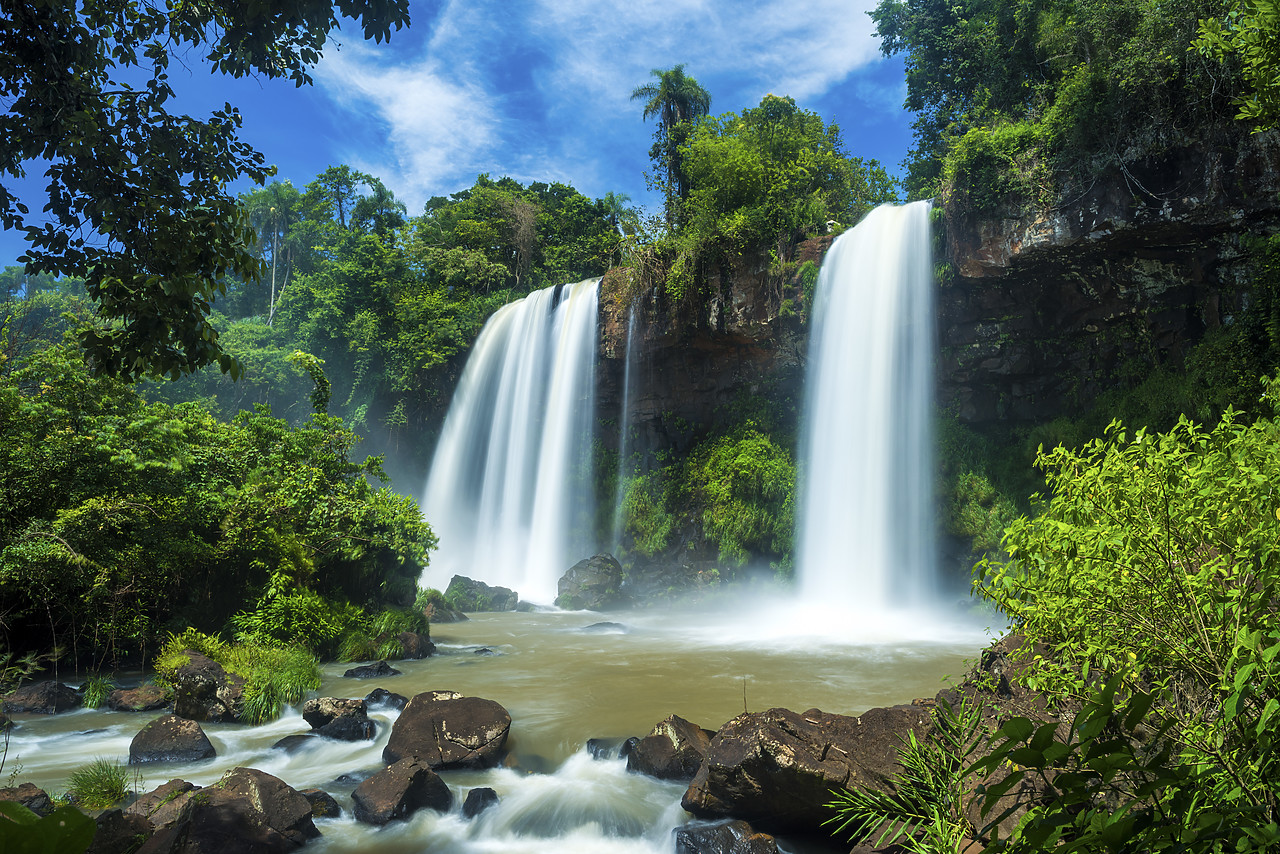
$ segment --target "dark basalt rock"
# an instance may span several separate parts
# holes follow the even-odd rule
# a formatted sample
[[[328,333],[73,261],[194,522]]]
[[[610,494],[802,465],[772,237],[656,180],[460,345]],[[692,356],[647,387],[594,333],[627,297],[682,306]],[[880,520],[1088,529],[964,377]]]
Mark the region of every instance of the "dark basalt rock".
[[[153,720],[135,735],[130,745],[129,766],[154,762],[193,762],[215,757],[216,751],[198,723],[170,714]]]
[[[436,646],[427,635],[406,631],[398,634],[397,638],[401,645],[403,658],[414,660],[430,657],[436,653]]]
[[[596,622],[579,630],[584,633],[613,634],[625,634],[628,628],[623,624],[615,622]]]
[[[746,821],[737,820],[716,824],[692,823],[674,830],[676,854],[778,854],[777,841],[771,836],[757,832]]]
[[[388,691],[382,688],[376,688],[365,697],[366,704],[371,707],[376,706],[386,707],[401,710],[408,703],[408,698],[402,695]]]
[[[499,799],[496,791],[488,787],[473,788],[468,792],[462,808],[462,816],[468,820],[473,818],[488,808],[497,804]]]
[[[156,829],[169,826],[182,818],[189,796],[201,788],[185,780],[173,779],[154,790],[141,796],[124,810],[126,815],[135,815],[145,819]]]
[[[591,757],[596,760],[611,760],[619,756],[619,744],[617,739],[612,739],[592,738],[587,741],[585,746],[586,750]]]
[[[15,690],[4,700],[3,707],[4,711],[10,714],[26,713],[31,714],[53,714],[81,707],[83,702],[80,694],[65,684],[51,680],[47,680],[22,686]]]
[[[692,780],[703,762],[715,733],[701,728],[680,717],[672,715],[655,726],[651,733],[637,743],[627,756],[627,767],[629,771],[641,773],[661,779],[678,780]]]
[[[176,670],[173,681],[174,714],[180,717],[202,722],[233,722],[238,720],[243,711],[243,693],[245,681],[242,677],[227,672],[220,664],[197,652],[186,650],[189,662]]]
[[[832,813],[823,805],[830,801],[832,788],[884,788],[887,779],[900,770],[897,754],[909,731],[923,737],[931,725],[928,710],[909,706],[871,710],[856,718],[811,709],[801,714],[783,708],[741,715],[726,724],[712,740],[705,759],[682,799],[682,806],[697,818],[740,818],[771,831],[821,832],[821,825]]]
[[[367,718],[367,703],[364,699],[323,697],[308,700],[303,704],[302,711],[303,719],[315,730],[339,718],[346,717]]]
[[[43,790],[28,782],[15,787],[0,788],[0,801],[10,801],[20,803],[39,816],[44,816],[53,811],[54,807],[49,795]]]
[[[272,745],[272,749],[277,749],[289,754],[294,753],[312,743],[320,736],[315,730],[310,732],[291,734],[280,739]]]
[[[111,692],[107,697],[106,706],[113,711],[122,711],[131,712],[152,711],[166,707],[170,701],[163,688],[153,684],[146,684],[130,689],[118,689]]]
[[[633,736],[626,739],[618,749],[618,758],[628,759],[635,750],[641,739]]]
[[[143,820],[155,828],[155,834],[138,849],[139,854],[269,854],[292,851],[320,834],[312,821],[311,804],[307,798],[273,775],[251,768],[236,768],[226,773],[217,784],[203,789],[181,780],[174,780],[141,797],[123,813]]]
[[[316,788],[308,788],[298,792],[311,804],[311,813],[313,818],[336,818],[341,816],[341,809],[336,799],[322,789]]]
[[[430,624],[440,624],[466,621],[470,619],[462,612],[451,608],[442,601],[429,602],[422,611]]]
[[[622,594],[623,572],[621,566],[613,556],[608,554],[598,554],[590,558],[580,561],[571,568],[559,580],[557,585],[558,595],[554,603],[559,607],[569,610],[606,610],[623,606],[626,600]]]
[[[216,786],[229,796],[244,799],[251,803],[266,824],[297,845],[301,845],[307,841],[320,835],[312,820],[312,803],[304,796],[279,778],[256,769],[239,767],[226,773]]]
[[[501,655],[501,653],[487,647],[482,647],[472,651],[474,655],[484,656],[488,657]]]
[[[139,841],[149,838],[154,831],[153,824],[141,815],[125,813],[120,809],[114,808],[103,811],[95,818],[96,828],[95,835],[85,854],[131,854],[139,847]]]
[[[376,724],[367,717],[355,717],[343,716],[335,719],[313,731],[316,735],[331,739],[343,741],[350,741],[373,740],[376,734]]]
[[[496,766],[501,760],[511,721],[509,713],[495,701],[446,692],[424,692],[412,698],[394,724],[390,738],[383,752],[384,761],[392,763],[406,757],[416,756],[435,770],[458,768],[484,768]]]
[[[345,671],[343,675],[346,678],[366,679],[371,678],[382,678],[402,674],[399,670],[392,667],[384,659],[372,664],[359,666]]]
[[[505,587],[494,586],[459,575],[454,575],[443,595],[459,610],[466,612],[509,611],[515,610],[519,601],[517,593]]]
[[[409,757],[396,762],[360,783],[352,793],[355,819],[367,824],[384,825],[394,820],[404,820],[421,808],[430,808],[445,812],[452,806],[452,796],[446,784],[425,762],[413,757]]]

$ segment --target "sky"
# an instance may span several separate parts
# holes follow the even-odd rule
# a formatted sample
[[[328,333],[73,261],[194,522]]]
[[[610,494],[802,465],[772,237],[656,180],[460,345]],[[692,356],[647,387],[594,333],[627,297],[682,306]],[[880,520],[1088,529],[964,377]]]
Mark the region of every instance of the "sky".
[[[896,175],[911,143],[902,62],[882,57],[869,15],[875,0],[609,0],[414,0],[411,26],[380,45],[363,42],[354,23],[334,33],[309,87],[297,88],[285,81],[223,78],[195,60],[170,70],[178,96],[169,108],[199,117],[229,101],[243,113],[242,137],[279,168],[277,177],[301,188],[329,165],[344,163],[381,178],[415,215],[430,197],[469,188],[480,173],[529,181],[565,182],[593,199],[610,192],[628,194],[632,204],[657,212],[660,201],[644,182],[654,125],[642,119],[642,103],[628,98],[634,88],[653,80],[649,72],[679,64],[710,93],[712,115],[754,107],[767,94],[785,95],[841,127],[849,155],[877,159]],[[0,231],[0,265],[13,263],[24,247],[19,233]],[[42,208],[38,170],[16,186],[34,212]]]

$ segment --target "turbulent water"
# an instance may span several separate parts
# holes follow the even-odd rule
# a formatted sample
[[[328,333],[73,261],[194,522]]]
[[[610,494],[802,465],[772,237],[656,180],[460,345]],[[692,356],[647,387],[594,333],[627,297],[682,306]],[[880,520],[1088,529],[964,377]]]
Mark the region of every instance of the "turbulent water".
[[[620,742],[625,736],[646,734],[658,721],[673,713],[713,730],[743,711],[782,706],[851,714],[936,693],[945,674],[958,675],[983,642],[978,633],[940,633],[931,640],[880,644],[761,637],[773,620],[772,610],[736,610],[722,614],[651,612],[603,616],[585,612],[478,614],[469,622],[432,627],[441,654],[421,661],[394,662],[403,675],[365,682],[340,677],[345,665],[327,665],[321,695],[362,697],[377,686],[409,696],[425,690],[453,690],[498,701],[512,713],[511,768],[443,773],[456,801],[448,815],[428,810],[381,830],[354,822],[349,797],[358,780],[382,767],[381,754],[398,713],[384,708],[370,711],[379,728],[376,741],[351,743],[318,740],[292,755],[270,748],[279,738],[309,729],[296,710],[264,726],[204,725],[219,756],[204,763],[142,765],[136,788],[148,791],[176,776],[206,786],[237,765],[272,773],[297,788],[318,786],[330,792],[344,809],[343,817],[316,821],[324,837],[305,848],[317,852],[438,852],[512,854],[519,852],[578,852],[671,854],[673,829],[690,820],[679,804],[685,786],[627,773],[624,761],[591,759],[583,747],[590,737]],[[18,779],[62,791],[70,774],[96,755],[124,761],[133,735],[157,715],[84,710],[55,716],[18,716],[4,774],[21,765]],[[466,792],[479,785],[496,789],[500,804],[469,823],[459,814]]]
[[[433,460],[422,508],[440,542],[422,583],[443,589],[455,573],[514,589],[527,601],[550,603],[556,596],[556,582],[571,563],[591,552],[589,514],[592,502],[590,475],[598,279],[539,291],[501,309],[488,320],[473,348],[449,410]]]
[[[837,238],[823,263],[817,286],[810,343],[801,460],[801,496],[798,509],[797,572],[803,602],[836,604],[841,608],[872,615],[929,603],[936,593],[936,559],[934,550],[931,430],[934,350],[933,283],[928,202],[876,208],[859,225]]]

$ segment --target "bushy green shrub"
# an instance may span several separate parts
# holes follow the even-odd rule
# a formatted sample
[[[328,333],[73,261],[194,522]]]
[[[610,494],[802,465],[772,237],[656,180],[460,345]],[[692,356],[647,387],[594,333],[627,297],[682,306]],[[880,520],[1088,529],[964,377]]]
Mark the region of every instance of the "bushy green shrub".
[[[75,803],[91,809],[104,809],[118,804],[129,796],[129,773],[126,767],[111,759],[100,757],[72,773],[67,783],[67,793]]]
[[[652,472],[632,477],[626,481],[623,503],[624,531],[632,538],[634,551],[651,557],[666,549],[677,520],[667,508],[666,494],[667,490],[665,472]]]
[[[316,659],[308,650],[301,648],[280,648],[252,643],[228,644],[218,636],[188,629],[181,633],[171,636],[155,663],[157,682],[171,689],[176,671],[190,661],[187,650],[195,651],[212,659],[227,671],[245,678],[243,721],[250,723],[261,723],[278,717],[287,705],[297,705],[309,691],[317,690],[321,683],[321,675]]]
[[[398,636],[403,632],[428,633],[427,621],[419,607],[407,610],[388,609],[381,612],[371,619],[364,619],[353,625],[341,640],[337,657],[345,661],[365,661],[381,659],[396,659],[404,657],[404,648]]]
[[[332,656],[342,636],[360,625],[366,618],[364,610],[349,603],[332,602],[312,591],[286,584],[280,588],[272,587],[259,601],[254,610],[240,612],[232,616],[230,622],[235,631],[237,641],[250,644],[301,647],[321,656]]]
[[[106,700],[115,687],[113,680],[108,676],[98,673],[90,673],[86,677],[83,689],[83,705],[88,708],[99,708]]]

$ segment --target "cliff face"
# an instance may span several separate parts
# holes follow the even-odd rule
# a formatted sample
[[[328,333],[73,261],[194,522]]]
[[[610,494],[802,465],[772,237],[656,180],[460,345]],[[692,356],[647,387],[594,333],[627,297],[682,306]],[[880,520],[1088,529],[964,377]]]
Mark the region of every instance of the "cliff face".
[[[953,272],[938,289],[940,353],[938,376],[941,401],[965,421],[978,425],[999,421],[1042,421],[1086,406],[1134,360],[1153,365],[1176,360],[1211,328],[1230,323],[1247,302],[1249,286],[1243,263],[1242,240],[1248,233],[1270,232],[1280,227],[1280,138],[1275,134],[1249,136],[1215,150],[1182,150],[1096,182],[1085,195],[1064,207],[1036,215],[985,221],[945,208],[946,258]]]
[[[596,406],[601,419],[621,418],[630,340],[629,426],[632,437],[628,453],[683,452],[696,438],[728,417],[726,410],[745,394],[795,396],[801,388],[807,332],[794,306],[799,303],[797,289],[769,274],[767,259],[745,257],[712,279],[702,312],[676,311],[661,293],[650,292],[629,300],[628,271],[612,270],[601,285],[599,362]],[[802,245],[797,259],[819,261],[832,238],[819,238]],[[617,440],[617,431],[604,431],[603,440],[612,450]]]

